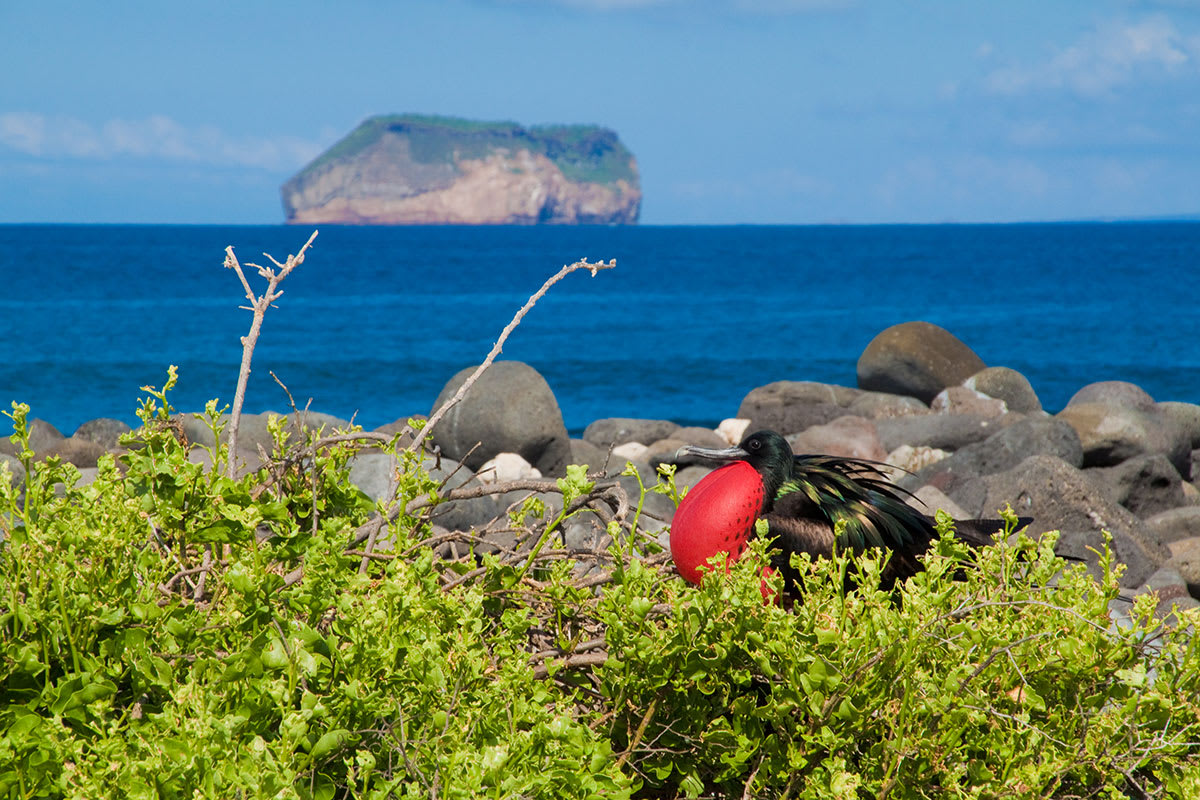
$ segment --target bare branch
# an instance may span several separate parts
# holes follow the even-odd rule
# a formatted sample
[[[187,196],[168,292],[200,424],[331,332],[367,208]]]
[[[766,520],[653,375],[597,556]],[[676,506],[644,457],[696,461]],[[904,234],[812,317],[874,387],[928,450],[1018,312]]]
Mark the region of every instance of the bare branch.
[[[302,264],[307,251],[319,232],[315,230],[297,254],[288,256],[286,264],[282,265],[279,274],[251,263],[246,265],[257,268],[262,276],[268,279],[268,286],[263,295],[256,297],[231,246],[227,247],[224,266],[236,272],[250,302],[253,315],[249,333],[241,339],[243,352],[237,387],[231,410],[231,417],[229,429],[229,445],[230,455],[227,468],[229,478],[235,477],[237,465],[237,449],[239,426],[252,357],[267,308],[283,293],[276,290],[278,285],[296,266]]]
[[[506,340],[528,312],[546,293],[553,285],[572,272],[581,269],[588,269],[594,277],[599,270],[615,268],[616,261],[590,263],[585,258],[565,266],[559,272],[546,281],[543,285],[523,306],[504,329],[487,357],[463,383],[452,397],[433,413],[423,428],[421,436],[415,438],[407,449],[414,452],[446,414],[463,399],[469,390],[500,353]]]

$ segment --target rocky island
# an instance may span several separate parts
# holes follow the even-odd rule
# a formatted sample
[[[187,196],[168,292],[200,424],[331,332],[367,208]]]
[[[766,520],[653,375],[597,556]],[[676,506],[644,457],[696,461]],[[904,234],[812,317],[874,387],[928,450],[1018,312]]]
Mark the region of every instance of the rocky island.
[[[641,197],[636,160],[613,131],[596,126],[566,125],[524,127],[512,122],[482,122],[453,118],[407,114],[371,117],[285,183],[281,190],[287,223],[406,224],[629,224],[637,222]]]

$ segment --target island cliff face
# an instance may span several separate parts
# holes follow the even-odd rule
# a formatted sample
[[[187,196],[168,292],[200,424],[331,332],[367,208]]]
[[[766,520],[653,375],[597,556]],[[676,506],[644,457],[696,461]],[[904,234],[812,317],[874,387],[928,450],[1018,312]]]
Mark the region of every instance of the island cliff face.
[[[370,118],[283,185],[282,197],[287,223],[414,224],[631,224],[637,222],[641,199],[636,161],[611,130],[590,126],[551,126],[524,128],[513,123],[488,123],[441,117],[401,115]]]

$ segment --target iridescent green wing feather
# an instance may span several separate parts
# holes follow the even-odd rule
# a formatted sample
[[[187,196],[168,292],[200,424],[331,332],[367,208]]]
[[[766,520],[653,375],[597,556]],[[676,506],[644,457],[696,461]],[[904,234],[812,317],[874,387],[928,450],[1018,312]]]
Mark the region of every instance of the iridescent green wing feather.
[[[883,547],[904,552],[925,550],[933,531],[928,519],[904,501],[907,492],[889,481],[880,470],[881,465],[861,460],[819,455],[797,455],[794,460],[793,477],[779,490],[778,498],[798,493],[808,499],[801,513],[826,519],[831,526],[845,520],[845,527],[837,543],[839,547],[860,551],[869,547]],[[791,496],[789,506],[794,505],[797,498]]]

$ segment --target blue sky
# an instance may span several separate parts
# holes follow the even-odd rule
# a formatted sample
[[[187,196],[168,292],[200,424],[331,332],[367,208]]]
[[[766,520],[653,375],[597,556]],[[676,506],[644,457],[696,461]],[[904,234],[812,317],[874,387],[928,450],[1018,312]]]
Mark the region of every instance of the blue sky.
[[[216,2],[41,1],[0,2],[0,222],[281,223],[278,186],[368,115],[413,112],[535,123],[596,123],[615,129],[639,159],[645,224],[1003,221],[1172,216],[1200,213],[1200,2],[1071,1],[703,0],[508,0]]]

